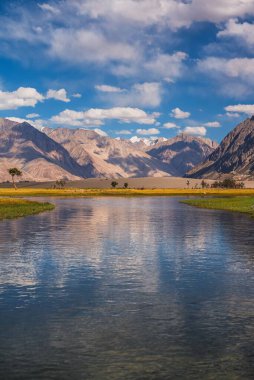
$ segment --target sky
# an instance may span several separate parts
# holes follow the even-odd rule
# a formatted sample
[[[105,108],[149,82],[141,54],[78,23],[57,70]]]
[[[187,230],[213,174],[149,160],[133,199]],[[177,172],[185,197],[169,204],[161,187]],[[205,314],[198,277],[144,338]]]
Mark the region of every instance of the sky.
[[[219,141],[237,124],[254,113],[254,0],[167,0],[50,0],[46,1],[26,0],[0,0],[0,116],[19,121],[27,120],[36,127],[60,127],[94,129],[99,133],[113,137],[129,138],[135,135],[142,137],[172,137],[182,132],[210,138]]]

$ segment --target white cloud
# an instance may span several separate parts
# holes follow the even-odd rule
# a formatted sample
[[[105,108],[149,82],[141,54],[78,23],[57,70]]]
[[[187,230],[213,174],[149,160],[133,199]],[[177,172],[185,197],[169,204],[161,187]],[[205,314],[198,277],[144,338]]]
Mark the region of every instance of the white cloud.
[[[213,122],[208,122],[204,124],[204,126],[214,128],[218,128],[222,125],[217,121]]]
[[[96,85],[95,88],[99,91],[109,93],[120,93],[124,91],[125,91],[125,90],[118,87],[107,85]]]
[[[80,98],[83,96],[79,93],[75,93],[71,95],[72,97],[76,98]]]
[[[168,129],[173,129],[178,128],[176,129],[180,128],[177,124],[170,122],[165,123],[163,124],[163,128]]]
[[[49,99],[53,99],[65,102],[70,102],[70,100],[67,96],[67,93],[65,89],[64,88],[57,90],[49,89],[47,92],[46,98]]]
[[[229,0],[215,0],[211,3],[201,0],[184,1],[166,0],[130,0],[126,1],[112,0],[77,0],[76,5],[81,13],[88,15],[94,19],[105,18],[110,22],[118,21],[120,25],[124,23],[134,24],[146,26],[155,25],[166,26],[172,29],[176,29],[184,26],[189,27],[194,21],[208,21],[218,23],[233,17],[240,17],[248,14],[253,16],[254,12],[254,0],[230,0],[230,7]]]
[[[74,126],[80,127],[86,125],[86,126],[103,125],[105,120],[109,119],[113,120],[117,120],[124,123],[150,124],[154,124],[156,121],[156,117],[158,117],[158,113],[147,114],[146,112],[138,108],[122,107],[112,107],[114,108],[104,109],[92,108],[86,111],[80,111],[80,112],[67,109],[63,111],[58,115],[52,117],[51,120],[56,123],[59,124]]]
[[[27,114],[26,117],[26,118],[31,119],[39,117],[40,115],[36,113],[29,113],[31,114]]]
[[[138,135],[156,135],[160,133],[160,131],[156,128],[151,128],[149,129],[137,129],[136,132]]]
[[[128,130],[119,130],[121,131],[117,131],[116,133],[122,135],[131,135],[131,132]]]
[[[170,113],[170,116],[175,118],[178,119],[184,119],[189,118],[191,114],[188,112],[186,112],[177,107],[178,108],[172,109],[171,115]]]
[[[16,109],[20,107],[27,107],[29,106],[34,107],[38,102],[43,101],[44,98],[36,89],[28,87],[21,87],[16,90],[17,91],[9,92],[0,91],[0,110],[5,110]]]
[[[156,122],[155,118],[159,115],[156,113],[148,114],[144,111],[138,108],[124,107],[114,107],[109,109],[97,109],[93,108],[88,110],[89,111],[84,112],[85,117],[92,119],[97,119],[101,120],[108,119],[116,119],[125,123],[129,123],[134,122],[140,124],[153,124]]]
[[[57,8],[47,3],[41,3],[43,4],[38,4],[39,7],[44,11],[51,12],[49,13],[55,14],[55,15],[60,13],[60,10]]]
[[[231,78],[240,78],[246,80],[253,78],[254,70],[254,58],[237,58],[229,59],[214,57],[209,57],[205,59],[198,62],[198,67],[201,71],[208,72],[212,75],[219,73],[227,76]]]
[[[90,126],[92,126],[90,127],[103,125],[103,121],[99,120],[88,118],[85,117],[84,112],[80,112],[67,109],[57,114],[59,115],[52,116],[51,121],[57,124],[76,127]]]
[[[232,116],[231,112],[235,113],[243,113],[249,115],[249,116],[254,115],[254,105],[252,104],[240,104],[236,105],[232,105],[225,107],[226,112],[227,110]]]
[[[139,54],[137,50],[134,46],[125,42],[121,42],[106,38],[100,31],[81,29],[63,29],[56,29],[52,37],[51,44],[51,55],[72,63],[82,63],[86,62],[105,63],[111,61],[129,61],[136,60]]]
[[[156,82],[146,82],[144,83],[139,83],[135,84],[129,89],[118,89],[122,91],[111,91],[110,98],[109,95],[102,97],[103,100],[108,101],[116,105],[124,107],[132,106],[147,107],[155,107],[159,106],[161,102],[162,92],[162,88],[160,83]]]
[[[226,116],[230,118],[239,118],[241,115],[239,113],[231,112],[226,112]]]
[[[105,137],[109,135],[104,131],[98,128],[95,128],[94,131],[101,136]]]
[[[181,76],[183,69],[183,63],[188,57],[186,53],[180,51],[171,55],[167,54],[159,54],[155,56],[151,59],[143,63],[141,70],[145,70],[149,76],[157,79],[161,78],[169,82],[173,82],[177,78]]]
[[[5,117],[8,119],[15,122],[20,123],[21,123],[25,122],[31,125],[36,128],[36,129],[41,130],[47,125],[47,123],[46,121],[41,119],[33,120],[29,120],[17,117]]]
[[[253,47],[254,43],[254,24],[252,24],[247,22],[241,23],[236,19],[230,19],[227,23],[225,29],[219,32],[217,35],[222,38],[225,37],[230,37],[238,39],[242,42],[251,47]]]
[[[204,136],[205,136],[207,131],[205,127],[201,126],[197,127],[192,127],[188,126],[190,127],[186,127],[183,132],[187,134],[193,135]]]

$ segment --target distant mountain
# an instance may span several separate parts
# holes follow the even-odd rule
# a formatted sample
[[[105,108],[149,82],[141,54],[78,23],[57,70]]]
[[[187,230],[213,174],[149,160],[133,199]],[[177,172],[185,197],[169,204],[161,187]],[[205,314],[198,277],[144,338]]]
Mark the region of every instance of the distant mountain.
[[[208,139],[204,138],[196,137],[185,134],[181,134],[165,141],[159,141],[147,149],[146,148],[146,152],[153,157],[156,158],[162,162],[167,165],[167,171],[173,176],[183,176],[190,170],[197,165],[203,162],[214,150],[218,145],[217,143]]]
[[[247,119],[241,123],[225,137],[216,150],[205,160],[203,164],[199,165],[188,173],[188,177],[199,178],[207,178],[216,179],[231,174],[238,176],[242,176],[242,179],[249,179],[254,177],[254,116]]]
[[[136,137],[129,139],[115,139],[103,136],[92,130],[60,128],[56,129],[45,127],[40,131],[27,123],[19,123],[5,119],[0,119],[0,181],[11,180],[7,171],[10,167],[16,167],[23,171],[22,180],[31,180],[42,181],[62,179],[74,180],[89,177],[108,178],[131,177],[143,177],[182,176],[196,164],[200,163],[214,150],[215,144],[209,140],[184,135],[180,135],[172,139],[158,138],[142,138]]]
[[[56,180],[61,178],[72,179],[77,179],[85,176],[84,170],[69,154],[62,146],[50,138],[27,123],[18,123],[5,119],[0,119],[0,177],[1,181],[10,180],[7,170],[11,167],[18,167],[23,173],[22,179],[27,180],[36,180],[40,181],[51,180]]]
[[[129,139],[129,141],[132,143],[136,145],[136,147],[145,151],[146,150],[150,147],[158,143],[162,142],[167,141],[167,139],[163,137],[144,137],[144,138],[136,136],[134,136]]]
[[[72,158],[81,166],[89,169],[89,177],[106,177],[110,178],[125,177],[168,176],[167,167],[157,159],[152,157],[144,151],[140,149],[128,140],[118,139],[114,139],[102,136],[93,131],[80,129],[72,130],[74,129],[60,128],[56,129],[44,128],[43,132],[47,134],[51,138],[63,146],[69,153]]]

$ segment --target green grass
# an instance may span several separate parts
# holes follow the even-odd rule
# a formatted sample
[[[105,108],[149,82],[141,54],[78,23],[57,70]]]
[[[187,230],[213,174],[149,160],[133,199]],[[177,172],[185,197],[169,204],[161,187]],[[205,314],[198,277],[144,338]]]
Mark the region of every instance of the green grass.
[[[196,199],[186,200],[182,201],[182,203],[201,208],[231,211],[244,213],[248,214],[254,218],[254,196],[243,197],[239,197],[217,198],[212,198]]]
[[[11,219],[25,216],[37,214],[44,211],[48,211],[54,209],[54,205],[53,205],[49,203],[43,203],[31,201],[20,199],[12,199],[8,198],[4,199],[0,198],[0,220],[5,219]]]

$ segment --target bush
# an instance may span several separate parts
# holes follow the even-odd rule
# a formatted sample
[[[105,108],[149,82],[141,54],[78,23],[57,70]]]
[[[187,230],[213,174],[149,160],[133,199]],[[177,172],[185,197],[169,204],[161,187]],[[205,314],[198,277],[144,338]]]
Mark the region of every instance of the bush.
[[[235,180],[231,178],[228,178],[222,181],[215,181],[211,186],[212,188],[216,188],[233,189],[243,189],[245,186],[243,182],[238,182]]]
[[[118,184],[118,182],[114,181],[112,181],[111,184],[112,188],[115,188]]]

